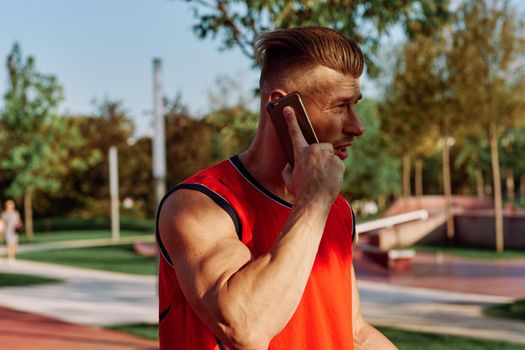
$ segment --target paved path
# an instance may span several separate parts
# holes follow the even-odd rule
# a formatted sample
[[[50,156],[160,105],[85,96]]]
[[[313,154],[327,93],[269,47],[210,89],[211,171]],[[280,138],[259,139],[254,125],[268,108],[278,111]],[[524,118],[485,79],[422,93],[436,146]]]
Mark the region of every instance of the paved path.
[[[389,326],[415,331],[461,335],[479,338],[500,340],[523,344],[525,350],[525,322],[521,322],[495,318],[485,316],[482,312],[484,307],[513,301],[509,298],[468,293],[459,293],[419,288],[398,286],[382,283],[366,281],[358,281],[361,297],[361,305],[365,318],[370,322],[376,325]]]
[[[361,252],[357,250],[354,255],[354,264],[358,278],[378,282],[411,287],[422,287],[441,290],[468,293],[478,293],[497,296],[504,296],[517,299],[525,299],[525,259],[497,260],[492,261],[484,260],[475,260],[432,253],[417,253],[412,262],[412,269],[406,272],[389,270],[372,263],[367,259],[363,257]]]
[[[119,332],[92,327],[88,327],[64,322],[51,318],[31,313],[22,312],[0,306],[0,348],[7,350],[123,350],[153,350],[158,349],[158,342],[143,339]]]
[[[15,266],[9,266],[0,259],[0,271],[5,272],[30,273],[61,278],[67,282],[60,284],[0,289],[0,305],[50,316],[57,319],[88,325],[105,325],[142,322],[153,322],[157,321],[155,278],[130,275],[22,261],[18,261]],[[489,318],[480,313],[485,305],[507,302],[512,298],[476,294],[458,293],[400,286],[385,283],[362,280],[359,284],[363,313],[368,320],[379,325],[401,327],[413,330],[455,334],[516,342],[525,344],[525,323]]]
[[[52,284],[23,287],[0,288],[0,305],[37,313],[57,318],[61,320],[82,324],[103,326],[107,325],[157,321],[157,303],[156,278],[152,276],[140,276],[70,267],[18,260],[15,266],[9,266],[4,260],[0,259],[0,272],[7,272],[39,275],[63,279],[65,283]]]

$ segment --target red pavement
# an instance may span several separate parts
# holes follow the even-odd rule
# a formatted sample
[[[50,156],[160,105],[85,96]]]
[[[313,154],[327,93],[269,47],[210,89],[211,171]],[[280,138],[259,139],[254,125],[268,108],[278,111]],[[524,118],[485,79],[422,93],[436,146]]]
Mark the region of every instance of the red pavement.
[[[448,256],[437,257],[436,254],[424,253],[417,253],[412,262],[412,269],[406,272],[389,270],[369,261],[360,251],[355,250],[354,257],[354,263],[357,279],[362,279],[404,286],[439,289],[448,291],[502,296],[525,299],[525,259],[486,261],[481,261]]]
[[[49,317],[18,311],[0,306],[0,348],[7,350],[102,350],[151,350],[158,349],[158,343],[122,333],[98,328],[78,325],[60,321]]]

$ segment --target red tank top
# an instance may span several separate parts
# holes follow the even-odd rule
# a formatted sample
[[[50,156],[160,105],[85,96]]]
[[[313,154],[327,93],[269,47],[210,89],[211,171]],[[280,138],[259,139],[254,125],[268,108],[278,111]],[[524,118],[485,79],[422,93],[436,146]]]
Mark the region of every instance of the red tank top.
[[[351,264],[352,260],[352,242],[355,230],[353,213],[348,203],[339,195],[332,206],[314,264],[302,298],[295,313],[281,332],[274,337],[268,349],[353,349]],[[239,238],[251,251],[255,258],[268,252],[274,243],[291,210],[291,204],[272,194],[253,178],[244,167],[237,156],[195,174],[175,187],[166,194],[165,198],[178,189],[185,188],[199,191],[207,195],[226,211],[233,220]],[[195,313],[181,291],[169,256],[163,246],[157,228],[157,239],[161,255],[159,270],[159,327],[160,349],[178,349],[183,350],[214,349],[223,350],[228,349],[205,325]]]

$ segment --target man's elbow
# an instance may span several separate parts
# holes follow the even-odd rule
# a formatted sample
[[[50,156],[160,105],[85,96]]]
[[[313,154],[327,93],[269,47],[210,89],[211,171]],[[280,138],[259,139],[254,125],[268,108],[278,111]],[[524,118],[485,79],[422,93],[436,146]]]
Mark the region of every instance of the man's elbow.
[[[219,325],[221,332],[225,339],[224,340],[230,348],[235,349],[252,350],[267,349],[271,340],[274,336],[271,332],[269,327],[253,313],[249,312],[239,304],[225,301],[219,304],[219,314],[222,321]]]
[[[224,332],[225,338],[224,340],[227,346],[232,349],[245,350],[265,350],[268,348],[271,338],[263,334],[255,327],[250,327],[247,325],[246,329],[240,329],[243,327],[227,327]]]
[[[354,329],[354,345],[356,350],[368,350],[373,349],[392,350],[396,350],[397,348],[394,344],[387,339],[384,335],[371,325],[361,316],[355,320]]]

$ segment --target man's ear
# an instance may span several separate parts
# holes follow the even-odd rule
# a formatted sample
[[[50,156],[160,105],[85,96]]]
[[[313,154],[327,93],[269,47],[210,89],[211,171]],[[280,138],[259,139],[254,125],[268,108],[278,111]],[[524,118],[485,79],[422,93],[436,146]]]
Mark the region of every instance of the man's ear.
[[[281,89],[275,89],[268,95],[268,99],[267,102],[270,102],[280,98],[287,95],[287,94],[288,93]]]

